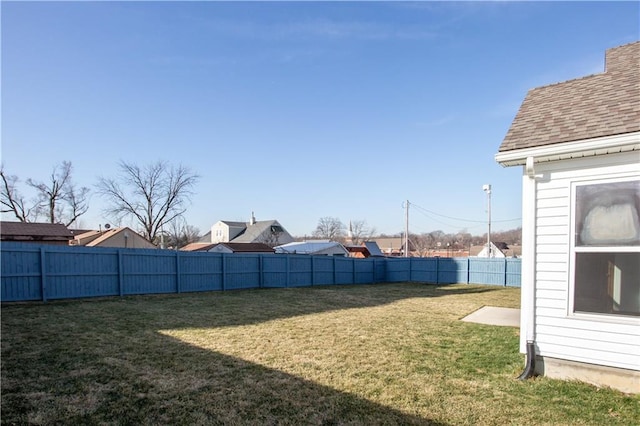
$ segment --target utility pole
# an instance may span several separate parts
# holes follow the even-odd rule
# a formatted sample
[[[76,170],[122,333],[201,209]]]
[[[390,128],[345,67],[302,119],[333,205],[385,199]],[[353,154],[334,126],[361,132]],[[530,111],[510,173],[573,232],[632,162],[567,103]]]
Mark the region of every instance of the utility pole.
[[[409,203],[410,205],[409,200],[406,200],[405,222],[405,232],[404,257],[409,257]]]
[[[483,186],[483,191],[485,191],[487,195],[487,201],[488,223],[487,244],[488,254],[489,259],[492,257],[491,242],[491,184],[487,184]]]

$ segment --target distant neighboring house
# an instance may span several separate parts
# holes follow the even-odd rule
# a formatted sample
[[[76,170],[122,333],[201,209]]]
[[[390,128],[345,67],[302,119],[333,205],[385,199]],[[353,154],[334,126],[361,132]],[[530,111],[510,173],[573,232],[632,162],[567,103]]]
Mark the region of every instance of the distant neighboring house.
[[[404,256],[404,246],[405,242],[404,237],[380,237],[369,240],[375,242],[380,250],[384,256]],[[419,256],[418,250],[415,244],[409,239],[409,256]]]
[[[275,252],[278,254],[304,254],[317,255],[340,256],[348,256],[349,253],[345,247],[340,243],[326,240],[309,240],[311,241],[293,242],[275,247]]]
[[[82,233],[74,237],[69,243],[72,246],[100,247],[125,248],[157,248],[156,246],[133,230],[127,227],[120,227],[111,229],[98,231],[90,231]]]
[[[375,238],[373,241],[377,244],[383,255],[390,256],[400,256],[403,254],[404,244],[404,239],[401,237],[383,237],[381,238]]]
[[[640,41],[607,50],[605,72],[529,90],[495,157],[502,166],[522,166],[523,217],[520,351],[527,354],[527,364],[521,378],[537,374],[613,387],[626,392],[640,393]]]
[[[274,253],[275,249],[264,243],[192,243],[180,249],[184,251],[199,252],[230,253]]]
[[[68,245],[69,241],[73,239],[74,235],[64,224],[38,223],[15,222],[0,221],[0,241],[9,241],[57,245]]]
[[[490,252],[486,244],[482,246],[473,246],[470,251],[470,256],[478,257],[483,258],[505,258],[506,256],[503,250],[509,249],[506,243],[497,243],[491,242],[490,245],[491,249]],[[474,250],[479,247],[481,249],[476,252]]]
[[[211,231],[201,238],[199,242],[206,243],[225,243],[229,242],[238,243],[263,243],[273,247],[295,241],[294,239],[277,220],[256,221],[252,212],[251,221],[247,223],[243,222],[219,221],[212,226]]]
[[[199,252],[208,252],[212,247],[216,245],[216,243],[202,242],[193,242],[195,243],[190,243],[186,245],[179,249],[180,251]]]
[[[521,257],[521,250],[520,246],[510,246],[503,242],[491,242],[492,252],[490,256],[494,258],[517,257]],[[489,257],[487,248],[486,244],[482,245],[475,245],[470,247],[469,256],[472,257],[478,257],[485,258]]]

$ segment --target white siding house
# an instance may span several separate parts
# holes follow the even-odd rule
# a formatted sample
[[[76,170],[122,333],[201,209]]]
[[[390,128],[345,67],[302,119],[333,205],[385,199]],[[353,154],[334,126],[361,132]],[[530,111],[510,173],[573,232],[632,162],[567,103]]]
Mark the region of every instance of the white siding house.
[[[272,247],[294,241],[294,239],[280,223],[276,220],[257,221],[252,213],[250,222],[217,221],[211,228],[211,231],[199,240],[203,243],[226,243],[230,242],[237,243],[264,243]]]
[[[527,366],[523,375],[542,374],[550,377],[580,380],[633,393],[640,393],[640,41],[607,50],[605,73],[529,90],[495,158],[502,166],[523,166],[523,229],[521,327],[520,351],[527,354]]]
[[[506,257],[504,253],[492,242],[490,244],[491,251],[489,251],[489,248],[486,244],[482,249],[477,255],[477,257],[484,258],[504,258]]]
[[[218,221],[211,228],[211,237],[210,242],[213,243],[227,242],[231,241],[239,235],[244,232],[248,224],[244,222]]]

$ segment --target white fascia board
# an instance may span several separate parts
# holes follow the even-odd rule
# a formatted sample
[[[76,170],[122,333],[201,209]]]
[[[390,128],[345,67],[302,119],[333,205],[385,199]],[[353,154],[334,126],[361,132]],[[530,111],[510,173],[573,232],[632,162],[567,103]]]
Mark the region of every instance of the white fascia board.
[[[640,132],[629,133],[598,138],[556,144],[515,150],[495,154],[495,160],[504,167],[521,165],[525,165],[527,157],[533,157],[536,163],[609,154],[616,153],[634,151],[640,151]]]

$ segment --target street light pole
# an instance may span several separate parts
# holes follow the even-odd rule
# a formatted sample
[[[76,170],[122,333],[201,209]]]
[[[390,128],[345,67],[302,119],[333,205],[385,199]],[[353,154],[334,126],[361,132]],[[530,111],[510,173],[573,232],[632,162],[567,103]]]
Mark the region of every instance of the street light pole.
[[[488,223],[487,244],[488,254],[489,259],[492,257],[491,244],[491,185],[486,183],[483,187],[483,191],[485,191],[487,195],[487,201]]]
[[[405,231],[404,252],[404,257],[410,257],[409,248],[409,200],[406,200],[405,222]]]

